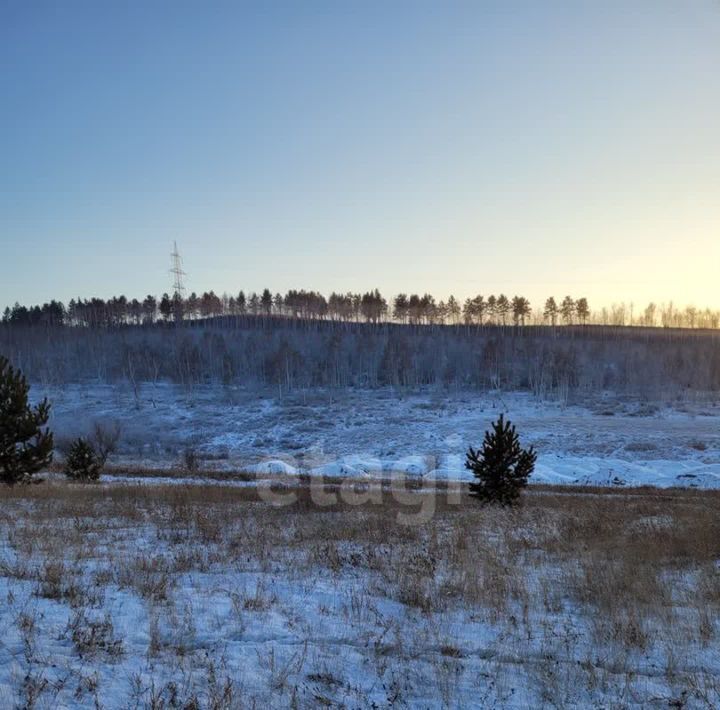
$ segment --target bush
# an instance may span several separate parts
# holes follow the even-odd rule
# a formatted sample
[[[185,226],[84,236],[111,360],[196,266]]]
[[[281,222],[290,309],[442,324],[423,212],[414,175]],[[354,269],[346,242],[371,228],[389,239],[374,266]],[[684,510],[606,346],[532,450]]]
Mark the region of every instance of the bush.
[[[103,466],[107,461],[108,457],[116,452],[117,448],[122,432],[122,426],[117,422],[108,423],[100,422],[95,422],[91,439],[93,443],[98,456]]]
[[[11,366],[6,358],[0,356],[0,480],[10,485],[26,480],[51,462],[53,451],[53,435],[47,428],[43,429],[49,419],[50,405],[46,398],[33,409],[28,404],[29,385],[22,373]]]
[[[82,482],[95,481],[99,479],[102,468],[104,464],[104,460],[86,440],[79,438],[73,442],[66,458],[65,469],[65,474],[69,479]]]
[[[469,447],[465,466],[474,473],[476,481],[470,484],[470,493],[485,502],[509,506],[517,502],[521,491],[527,484],[528,479],[533,470],[538,456],[532,447],[525,449],[521,448],[515,426],[501,415],[499,419],[493,423],[491,432],[486,431],[481,452]]]
[[[183,464],[187,472],[193,473],[197,471],[199,466],[199,458],[195,449],[189,446],[183,453]]]

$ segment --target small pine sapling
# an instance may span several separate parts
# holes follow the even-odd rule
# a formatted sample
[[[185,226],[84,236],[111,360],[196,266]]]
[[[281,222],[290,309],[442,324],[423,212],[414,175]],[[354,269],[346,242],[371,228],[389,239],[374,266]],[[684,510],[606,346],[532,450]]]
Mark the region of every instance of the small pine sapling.
[[[525,449],[521,447],[515,426],[501,415],[499,419],[492,424],[492,431],[486,431],[481,451],[469,448],[465,467],[473,472],[476,480],[470,484],[470,494],[484,502],[510,506],[517,502],[521,491],[527,484],[528,478],[533,471],[538,456],[533,448]]]
[[[69,479],[80,482],[98,481],[104,462],[102,456],[98,454],[92,446],[83,438],[79,438],[72,443],[66,458],[65,467],[65,474]]]

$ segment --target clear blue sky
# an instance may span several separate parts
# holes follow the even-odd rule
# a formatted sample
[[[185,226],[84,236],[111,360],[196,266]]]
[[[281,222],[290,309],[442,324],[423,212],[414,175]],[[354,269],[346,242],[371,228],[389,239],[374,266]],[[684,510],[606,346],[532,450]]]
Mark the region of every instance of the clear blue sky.
[[[474,2],[137,2],[0,0],[0,305],[76,296],[142,295],[170,290],[169,253],[176,239],[185,259],[189,289],[224,291],[301,288],[431,292],[438,296],[522,292],[536,305],[548,295],[586,295],[594,306],[626,299],[641,305],[651,299],[720,307],[720,4],[717,0],[522,1]]]

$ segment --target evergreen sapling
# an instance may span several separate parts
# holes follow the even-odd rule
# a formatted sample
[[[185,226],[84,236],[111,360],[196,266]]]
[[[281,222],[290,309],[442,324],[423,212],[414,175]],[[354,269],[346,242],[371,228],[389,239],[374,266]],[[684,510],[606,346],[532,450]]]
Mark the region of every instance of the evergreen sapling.
[[[66,458],[65,469],[65,475],[72,480],[82,482],[95,481],[99,480],[101,471],[104,464],[104,460],[102,456],[97,454],[92,446],[83,438],[79,438],[73,442]]]
[[[533,448],[525,449],[521,447],[515,426],[501,415],[499,419],[492,424],[492,431],[486,431],[482,447],[479,451],[469,448],[465,465],[475,475],[475,481],[470,484],[470,494],[485,502],[508,506],[517,502],[521,491],[527,484],[528,479],[533,470],[538,456]]]

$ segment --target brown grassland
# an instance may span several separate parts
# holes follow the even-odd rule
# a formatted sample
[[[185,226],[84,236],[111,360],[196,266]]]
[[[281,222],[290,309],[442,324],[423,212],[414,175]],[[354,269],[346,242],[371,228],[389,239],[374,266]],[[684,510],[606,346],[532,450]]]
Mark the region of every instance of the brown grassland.
[[[12,673],[0,678],[2,706],[49,707],[66,704],[93,707],[225,707],[498,706],[601,706],[716,707],[720,702],[720,492],[646,489],[616,491],[531,487],[516,510],[481,507],[464,492],[416,491],[413,496],[435,496],[435,512],[423,525],[403,525],[397,517],[414,509],[391,494],[392,483],[377,488],[367,503],[315,505],[306,482],[299,481],[294,504],[278,507],[263,501],[256,486],[192,485],[140,485],[129,482],[83,486],[50,480],[38,485],[0,489],[0,597],[3,603],[1,648],[12,657]]]

